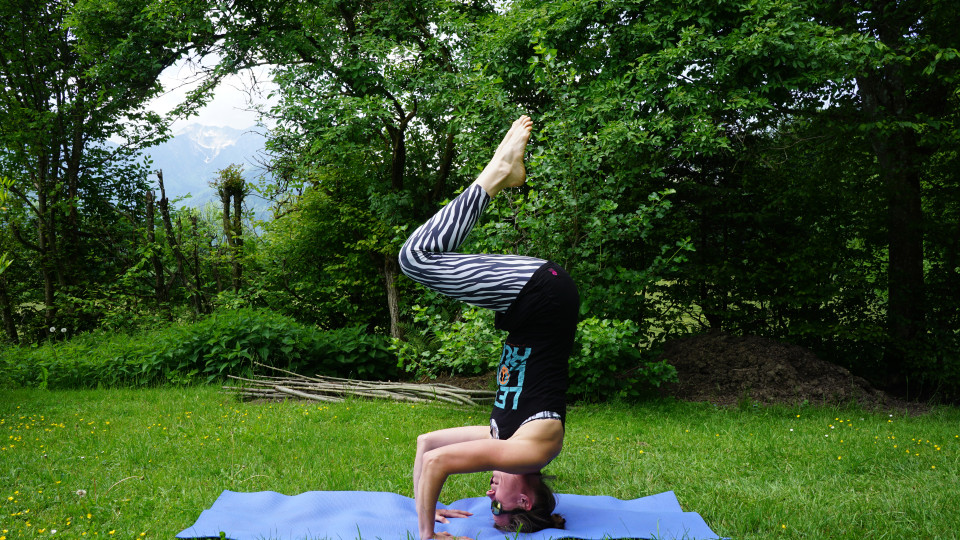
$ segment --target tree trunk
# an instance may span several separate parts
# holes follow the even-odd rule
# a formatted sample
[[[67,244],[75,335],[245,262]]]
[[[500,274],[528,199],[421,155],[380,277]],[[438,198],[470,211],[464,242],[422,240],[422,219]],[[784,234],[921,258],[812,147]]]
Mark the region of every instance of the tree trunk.
[[[901,144],[894,148],[888,147],[877,149],[877,155],[888,197],[888,236],[889,254],[888,277],[888,330],[893,343],[886,356],[894,365],[903,363],[915,345],[912,341],[921,333],[925,318],[925,290],[923,267],[923,245],[922,208],[919,172],[908,165],[912,157],[908,153],[906,141],[897,140],[891,142]]]
[[[242,225],[241,221],[242,215],[242,205],[244,197],[244,191],[240,190],[233,193],[233,206],[234,206],[232,227],[233,231],[234,245],[232,257],[234,270],[234,284],[235,290],[239,291],[242,282],[243,264],[243,246]]]
[[[147,239],[151,252],[151,259],[154,275],[154,283],[155,299],[158,307],[162,304],[165,299],[164,281],[161,262],[157,250],[155,238],[155,228],[154,195],[153,191],[148,191],[146,195],[146,203],[145,214]]]
[[[384,281],[390,320],[390,335],[394,338],[402,338],[399,324],[400,315],[399,310],[399,296],[396,284],[396,280],[398,275],[398,264],[396,256],[392,255],[382,255],[382,264],[380,265],[381,275]]]
[[[196,288],[193,294],[196,297],[195,304],[199,308],[201,313],[208,313],[208,303],[203,293],[202,280],[201,274],[202,270],[199,253],[199,246],[200,238],[198,230],[198,220],[196,215],[190,215],[190,219],[194,237],[193,260],[193,277]]]
[[[37,184],[38,236],[38,253],[43,284],[44,312],[45,328],[53,328],[56,311],[55,300],[55,292],[56,288],[54,256],[55,252],[52,236],[54,229],[51,223],[53,219],[52,212],[48,210],[46,185],[44,179],[40,178]]]
[[[0,273],[0,316],[2,316],[2,320],[7,339],[14,344],[19,344],[19,339],[12,311],[12,307],[8,292],[6,278]]]
[[[194,308],[197,313],[202,313],[202,307],[198,302],[198,284],[194,284],[185,271],[186,266],[185,259],[176,236],[173,229],[169,211],[169,202],[166,197],[162,170],[157,170],[156,172],[158,179],[161,195],[157,205],[159,209],[168,241],[178,265],[171,283],[175,282],[178,275],[181,278],[188,291],[188,295],[194,298]]]
[[[923,223],[920,173],[918,165],[920,151],[915,134],[908,129],[887,128],[875,129],[870,135],[870,142],[878,164],[880,178],[884,185],[887,199],[888,277],[887,329],[889,344],[884,353],[884,363],[889,376],[888,385],[900,385],[899,376],[905,372],[911,356],[917,345],[914,340],[922,334],[925,318],[925,292],[923,262]],[[895,124],[900,115],[907,113],[907,98],[899,65],[892,65],[884,68],[881,72],[857,79],[863,98],[864,111],[869,120],[881,124]]]
[[[222,215],[222,223],[224,235],[227,243],[227,252],[230,262],[232,284],[234,292],[239,292],[240,284],[240,270],[237,259],[237,247],[236,243],[237,239],[233,231],[233,220],[231,217],[231,192],[225,189],[221,189]]]

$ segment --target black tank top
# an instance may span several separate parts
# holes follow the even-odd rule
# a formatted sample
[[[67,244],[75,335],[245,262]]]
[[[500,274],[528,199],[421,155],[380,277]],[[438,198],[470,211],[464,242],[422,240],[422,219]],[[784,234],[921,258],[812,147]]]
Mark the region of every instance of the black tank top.
[[[504,313],[497,313],[496,327],[510,332],[504,345],[496,376],[498,389],[491,416],[492,435],[500,439],[509,439],[526,420],[543,412],[556,413],[564,423],[566,410],[566,393],[568,386],[568,361],[573,347],[579,309],[579,296],[574,282],[560,266],[548,261],[535,272],[511,307]]]

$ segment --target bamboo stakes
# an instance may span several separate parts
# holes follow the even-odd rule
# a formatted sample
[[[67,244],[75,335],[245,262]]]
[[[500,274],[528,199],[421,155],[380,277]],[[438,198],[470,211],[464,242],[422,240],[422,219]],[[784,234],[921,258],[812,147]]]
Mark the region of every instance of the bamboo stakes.
[[[257,376],[250,378],[228,375],[229,378],[238,381],[238,385],[222,387],[226,391],[236,393],[242,400],[266,399],[299,399],[328,402],[342,402],[347,397],[371,398],[420,403],[438,401],[452,404],[473,406],[483,402],[492,401],[495,396],[495,391],[465,389],[446,384],[430,384],[368,381],[322,376],[309,377],[279,368],[255,362],[255,365],[281,373],[277,376]]]

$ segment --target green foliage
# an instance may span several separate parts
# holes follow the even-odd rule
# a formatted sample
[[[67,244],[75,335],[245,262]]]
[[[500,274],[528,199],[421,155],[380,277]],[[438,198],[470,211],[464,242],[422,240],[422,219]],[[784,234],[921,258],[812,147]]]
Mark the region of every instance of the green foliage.
[[[267,233],[253,262],[259,270],[256,275],[249,275],[251,291],[272,310],[324,328],[334,328],[356,325],[369,325],[373,328],[388,326],[381,275],[371,254],[383,249],[386,242],[384,224],[366,208],[365,195],[354,178],[332,174],[318,178],[321,185],[307,189],[286,214],[265,225]]]
[[[8,188],[12,186],[14,182],[6,177],[0,176],[0,212],[7,212],[6,204],[9,196]],[[8,253],[4,250],[0,252],[0,274],[2,274],[6,268],[10,265],[12,261],[8,259]]]
[[[169,47],[140,48],[139,61],[113,63],[110,70],[103,67],[112,60],[110,39],[119,29],[103,19],[91,19],[91,24],[102,23],[100,39],[82,43],[76,28],[70,28],[77,1],[15,1],[0,3],[0,56],[10,60],[0,76],[0,98],[5,103],[0,118],[0,174],[12,178],[11,195],[1,226],[19,246],[18,262],[9,268],[18,283],[30,283],[30,289],[10,291],[10,305],[42,305],[42,317],[9,315],[10,320],[27,321],[19,330],[28,340],[42,337],[50,325],[93,330],[97,320],[77,316],[71,298],[91,299],[87,292],[97,284],[110,282],[123,272],[133,235],[132,222],[142,215],[136,202],[145,187],[146,171],[133,155],[145,141],[162,139],[164,130],[155,113],[146,112],[143,105],[161,89],[155,84],[161,70],[177,59]],[[108,139],[115,136],[126,140],[127,145],[108,146]]]
[[[641,336],[637,324],[629,320],[603,320],[592,317],[580,322],[578,326],[577,347],[571,356],[569,373],[570,381],[569,394],[576,397],[591,400],[638,397],[666,382],[676,381],[676,369],[664,360],[655,361],[649,360],[653,355],[643,354]]]
[[[390,378],[396,374],[394,356],[388,351],[388,338],[368,332],[365,326],[351,327],[326,332],[300,324],[290,318],[263,310],[239,309],[220,311],[194,324],[176,324],[160,330],[129,336],[115,333],[85,334],[65,342],[50,342],[30,347],[6,347],[0,359],[0,386],[34,386],[46,388],[85,388],[151,385],[161,383],[211,382],[224,379],[226,375],[250,374],[255,361],[303,373],[366,378]]]
[[[569,361],[570,397],[590,400],[619,398],[632,398],[644,396],[646,392],[676,378],[676,370],[664,361],[651,361],[652,354],[643,354],[643,347],[649,343],[637,324],[629,320],[613,320],[591,317],[578,323],[576,344]],[[493,372],[498,364],[502,349],[503,333],[495,330],[493,312],[476,308],[467,309],[449,324],[437,310],[415,305],[416,336],[429,336],[423,339],[394,340],[393,346],[401,368],[418,376],[434,376],[444,373],[473,376]]]
[[[392,347],[396,353],[399,367],[406,372],[419,376],[434,377],[442,373],[472,376],[492,372],[498,364],[502,347],[502,333],[494,329],[494,317],[492,311],[476,308],[469,308],[460,313],[449,325],[442,314],[436,309],[416,305],[411,308],[414,314],[414,330],[408,331],[406,339],[394,339]]]
[[[893,9],[836,0],[735,0],[723,2],[517,1],[503,3],[442,0],[290,3],[271,0],[73,0],[65,2],[14,0],[0,6],[0,29],[9,61],[4,72],[0,175],[12,178],[0,233],[4,320],[8,339],[39,343],[51,339],[50,327],[68,327],[70,335],[99,329],[131,332],[167,321],[189,321],[214,309],[260,306],[323,329],[367,327],[377,334],[411,324],[420,329],[394,345],[407,373],[482,372],[498,355],[488,316],[443,305],[396,273],[395,253],[404,235],[476,177],[511,119],[522,112],[534,117],[526,187],[499,195],[464,251],[525,254],[552,259],[569,270],[581,288],[582,316],[611,323],[586,329],[599,343],[633,321],[640,350],[651,350],[671,335],[708,329],[778,338],[808,346],[819,355],[900,388],[953,397],[960,395],[960,306],[960,171],[957,160],[960,62],[954,5],[944,1],[906,0]],[[244,230],[243,283],[225,293],[230,259],[215,216],[174,210],[172,227],[149,241],[142,206],[147,168],[129,163],[129,147],[110,151],[99,144],[121,131],[133,148],[163,136],[162,126],[141,105],[158,91],[156,75],[183,54],[203,56],[212,51],[223,60],[178,112],[200,107],[217,81],[247,64],[271,63],[278,89],[270,142],[272,182],[260,190],[278,204],[261,242]],[[230,341],[218,345],[232,363],[246,360]]]

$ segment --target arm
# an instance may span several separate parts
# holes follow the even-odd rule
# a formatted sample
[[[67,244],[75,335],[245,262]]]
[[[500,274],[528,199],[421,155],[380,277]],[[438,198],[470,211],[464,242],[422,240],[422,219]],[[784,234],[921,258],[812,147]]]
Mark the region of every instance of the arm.
[[[489,426],[468,426],[439,430],[423,434],[417,437],[417,449],[413,473],[414,497],[418,492],[419,480],[421,473],[424,454],[435,449],[445,446],[468,441],[490,439]]]
[[[562,442],[562,429],[557,422],[561,435],[559,440],[545,439],[475,440],[450,444],[424,452],[420,460],[420,468],[415,491],[419,533],[422,540],[434,538],[434,521],[437,501],[446,478],[452,474],[496,470],[518,474],[538,471],[559,453]]]

